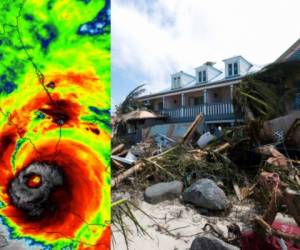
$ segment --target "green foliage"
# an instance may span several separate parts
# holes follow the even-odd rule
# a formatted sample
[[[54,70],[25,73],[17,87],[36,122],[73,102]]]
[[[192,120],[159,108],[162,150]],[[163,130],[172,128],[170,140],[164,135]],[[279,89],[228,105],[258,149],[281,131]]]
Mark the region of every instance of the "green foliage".
[[[144,87],[146,85],[144,84],[138,86],[129,93],[123,102],[118,105],[116,105],[116,113],[118,116],[124,114],[128,113],[132,111],[143,107],[143,104],[137,100],[137,97],[141,96],[146,90]]]
[[[285,114],[291,109],[295,97],[296,89],[296,83],[300,78],[300,62],[286,62],[282,63],[269,65],[259,72],[245,77],[240,84],[235,87],[234,96],[234,102],[237,112],[244,114],[250,112],[256,119],[265,120],[272,119]]]

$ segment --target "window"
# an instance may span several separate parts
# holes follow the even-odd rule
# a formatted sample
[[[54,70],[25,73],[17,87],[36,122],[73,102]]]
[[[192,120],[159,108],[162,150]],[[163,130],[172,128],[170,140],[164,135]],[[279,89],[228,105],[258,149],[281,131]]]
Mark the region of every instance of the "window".
[[[173,88],[179,88],[180,86],[180,77],[174,77],[173,80]]]
[[[236,61],[234,64],[234,75],[238,75],[238,64]]]
[[[199,74],[199,82],[202,82],[202,71],[201,71],[197,74]]]
[[[205,69],[202,74],[203,74],[203,82],[206,82],[207,81],[207,77]]]
[[[198,76],[199,80],[198,78],[199,81],[197,82],[201,83],[202,82],[206,82],[207,81],[207,77],[206,70],[202,70],[204,71],[200,71],[198,72]]]
[[[157,111],[162,110],[163,110],[163,102],[159,102],[158,104],[158,108]]]
[[[232,69],[232,64],[228,64],[228,76],[232,76],[232,72],[233,74]]]
[[[229,63],[228,66],[228,74],[229,78],[231,76],[235,76],[239,74],[239,71],[238,62],[233,62],[235,63]]]
[[[203,103],[204,102],[200,102],[202,101],[201,97],[195,97],[194,100],[194,105],[199,105]]]
[[[193,106],[200,105],[204,103],[204,97],[202,96],[198,97],[189,97],[189,106]]]

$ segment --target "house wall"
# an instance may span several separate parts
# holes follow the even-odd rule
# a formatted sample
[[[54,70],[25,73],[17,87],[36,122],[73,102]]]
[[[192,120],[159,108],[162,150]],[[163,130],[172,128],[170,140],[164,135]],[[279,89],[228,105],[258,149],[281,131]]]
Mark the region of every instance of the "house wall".
[[[194,80],[194,78],[190,76],[183,74],[181,74],[181,85],[184,85],[189,83]]]
[[[238,63],[238,67],[239,75],[245,75],[248,71],[251,66],[249,63],[242,58],[240,57],[235,57],[230,59],[224,60],[225,64],[225,66],[226,74],[225,72],[226,77],[230,77],[228,75],[228,65],[236,62]]]
[[[162,105],[160,104],[164,101],[163,100],[162,98],[159,98],[151,100],[151,105],[154,110],[155,111],[156,111],[160,110]]]
[[[220,72],[213,67],[208,65],[203,65],[195,69],[196,81],[197,83],[202,84],[204,83],[199,83],[199,71],[201,71],[206,70],[207,74],[207,82],[205,82],[205,83],[209,82],[218,75],[222,73]]]
[[[231,101],[230,92],[230,86],[225,86],[227,87],[216,88],[207,90],[207,103],[212,103],[229,102]],[[181,94],[179,95],[169,96],[165,97],[165,109],[171,109],[180,108],[181,106]],[[199,97],[203,97],[204,95],[204,91],[194,91],[196,92],[192,92],[186,93],[184,95],[184,106],[190,106],[190,102],[189,99],[192,98]],[[159,98],[151,100],[151,106],[153,107],[154,111],[156,111],[160,110],[162,106],[161,104],[163,100],[163,98]]]
[[[230,86],[226,86],[226,87],[210,89],[207,92],[207,103],[216,103],[225,102],[229,102],[231,101],[230,92]]]
[[[174,74],[171,74],[171,88],[173,89],[180,88],[190,82],[194,80],[195,78],[192,76],[188,75],[183,72],[178,72]],[[174,77],[180,77],[180,79],[179,86],[176,86],[174,79]]]
[[[165,97],[165,107],[163,108],[168,109],[173,109],[181,107],[181,95],[174,95],[176,96],[171,96]]]
[[[184,105],[187,106],[189,106],[189,99],[192,98],[199,97],[203,97],[204,93],[203,91],[195,91],[197,92],[186,93],[185,96],[185,101]]]
[[[248,63],[241,59],[240,62],[240,67],[239,65],[240,69],[239,68],[240,72],[240,75],[245,75],[248,71],[251,66],[251,65],[248,64]]]

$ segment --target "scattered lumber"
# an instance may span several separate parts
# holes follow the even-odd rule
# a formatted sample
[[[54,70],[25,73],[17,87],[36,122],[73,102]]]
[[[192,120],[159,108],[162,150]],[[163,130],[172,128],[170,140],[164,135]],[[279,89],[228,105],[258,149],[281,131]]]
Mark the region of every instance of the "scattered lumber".
[[[112,162],[113,166],[117,168],[118,169],[124,169],[125,167],[123,164],[113,159],[112,158]]]
[[[135,163],[135,160],[132,160],[127,158],[116,156],[117,155],[112,155],[111,158],[112,159],[126,164],[131,165]]]
[[[120,174],[114,178],[113,179],[111,183],[111,188],[112,188],[119,185],[122,181],[130,176],[136,172],[140,171],[144,167],[144,163],[143,162],[139,162],[132,167],[126,171]]]
[[[229,143],[225,143],[221,145],[214,150],[213,151],[213,152],[218,153],[220,153],[224,151],[229,148],[230,148],[230,144]]]
[[[127,148],[126,150],[125,148],[124,150],[119,152],[114,155],[119,156],[121,157],[127,154],[128,152]]]
[[[119,145],[113,148],[111,152],[112,155],[116,155],[117,154],[125,149],[125,145],[123,144],[119,144]]]
[[[199,124],[203,122],[204,118],[203,114],[198,114],[200,115],[197,115],[195,119],[186,132],[182,139],[182,143],[185,144],[189,143],[192,138],[192,137],[194,134]]]
[[[234,190],[239,201],[242,201],[243,199],[242,194],[241,196],[241,191],[237,183],[233,183]]]

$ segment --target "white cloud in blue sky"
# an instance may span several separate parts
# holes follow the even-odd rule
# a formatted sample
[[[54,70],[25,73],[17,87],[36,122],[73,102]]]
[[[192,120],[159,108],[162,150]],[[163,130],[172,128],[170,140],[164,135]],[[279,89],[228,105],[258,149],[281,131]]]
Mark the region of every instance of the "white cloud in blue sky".
[[[140,83],[147,83],[151,92],[157,91],[170,86],[170,74],[180,70],[193,74],[194,68],[207,61],[213,61],[218,62],[217,66],[222,67],[222,60],[235,55],[242,55],[251,62],[257,64],[265,64],[273,61],[300,37],[300,0],[294,0],[205,0],[112,0],[112,105],[118,104],[125,95]]]

